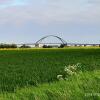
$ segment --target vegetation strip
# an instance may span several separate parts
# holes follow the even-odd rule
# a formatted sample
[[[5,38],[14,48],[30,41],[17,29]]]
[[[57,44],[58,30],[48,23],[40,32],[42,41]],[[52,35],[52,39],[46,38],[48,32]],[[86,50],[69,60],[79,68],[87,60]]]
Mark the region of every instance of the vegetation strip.
[[[100,49],[98,48],[93,49],[93,48],[86,49],[80,48],[67,48],[69,49],[63,48],[65,49],[31,49],[13,50],[1,50],[0,53],[0,91],[1,95],[6,93],[8,94],[6,95],[10,95],[10,93],[13,93],[22,88],[24,89],[26,87],[31,87],[34,89],[36,86],[37,88],[35,89],[38,89],[39,84],[45,84],[43,83],[50,84],[55,84],[51,82],[57,82],[57,75],[64,75],[64,70],[65,66],[71,65],[79,63],[81,64],[81,70],[83,74],[88,73],[90,74],[90,77],[86,78],[86,81],[85,81],[84,77],[82,80],[80,73],[79,75],[80,75],[79,79],[76,80],[72,79],[73,82],[71,88],[70,86],[67,87],[70,90],[72,87],[72,92],[74,87],[73,83],[79,80],[88,88],[88,86],[90,83],[87,85],[88,84],[84,84],[89,80],[91,79],[91,84],[94,83],[94,87],[91,87],[91,90],[94,90],[94,88],[98,88],[97,91],[93,91],[93,93],[99,93],[100,88],[99,83],[100,83],[99,78],[95,77],[96,73],[99,77],[100,65]],[[66,80],[67,81],[63,83],[65,84],[69,84],[69,81]],[[74,90],[76,91],[80,91],[78,87],[78,90]],[[83,88],[81,92],[83,93]],[[59,84],[60,84],[60,82],[56,83]],[[85,92],[88,93],[89,91]],[[92,76],[93,77],[93,81],[92,78]],[[80,85],[79,87],[81,88]],[[73,75],[72,77],[74,77]],[[94,72],[95,71],[97,72]],[[42,85],[41,86],[42,88]],[[91,94],[91,91],[90,92]],[[47,93],[48,95],[48,92]]]

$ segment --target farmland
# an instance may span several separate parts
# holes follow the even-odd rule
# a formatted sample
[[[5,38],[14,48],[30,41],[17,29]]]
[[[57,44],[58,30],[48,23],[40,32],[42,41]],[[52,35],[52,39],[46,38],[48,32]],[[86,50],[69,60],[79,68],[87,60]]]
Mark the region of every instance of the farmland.
[[[64,67],[70,65],[78,63],[81,63],[82,65],[82,72],[88,74],[86,74],[88,79],[86,80],[91,80],[88,78],[92,78],[93,75],[93,81],[97,87],[96,86],[94,90],[97,90],[97,88],[100,88],[99,84],[100,80],[98,81],[95,80],[95,73],[96,73],[97,76],[99,76],[100,68],[100,49],[98,48],[76,48],[78,49],[72,48],[64,49],[32,49],[10,50],[0,50],[0,92],[1,94],[6,93],[14,93],[18,89],[26,88],[27,91],[27,89],[26,87],[32,87],[31,90],[37,87],[37,91],[38,89],[38,85],[43,84],[53,84],[53,82],[57,82],[57,74],[58,75],[63,73],[63,71]],[[57,87],[57,84],[62,84],[63,87],[64,84],[71,84],[70,82],[68,83],[60,83],[58,82],[59,83],[54,83],[54,86]],[[91,76],[90,77],[88,73],[90,73]],[[83,77],[81,73],[80,77]],[[74,79],[71,80],[75,81]],[[50,86],[45,85],[48,87]],[[30,88],[29,89],[28,91],[30,91]],[[98,92],[100,92],[99,89]],[[93,73],[92,72],[96,71]],[[52,85],[51,88],[53,87]],[[43,87],[42,85],[41,87]],[[24,98],[23,100],[25,100]],[[52,100],[54,100],[53,98]],[[74,84],[73,85],[74,87]],[[91,87],[92,89],[92,86]]]

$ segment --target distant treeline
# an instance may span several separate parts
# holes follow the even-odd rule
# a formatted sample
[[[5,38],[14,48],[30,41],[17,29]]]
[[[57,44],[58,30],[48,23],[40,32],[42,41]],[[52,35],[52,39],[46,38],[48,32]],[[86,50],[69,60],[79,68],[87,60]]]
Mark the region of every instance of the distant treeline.
[[[0,46],[0,48],[18,48],[18,46],[16,45],[18,44],[5,44],[1,43]],[[19,47],[20,48],[31,48],[31,47],[24,44],[23,45]]]
[[[43,45],[43,48],[51,48],[55,47],[60,48],[64,48],[64,46],[66,45],[62,44],[59,46],[53,46],[47,45]]]
[[[24,44],[19,47],[16,45],[18,44],[5,44],[1,43],[0,46],[0,48],[27,48],[31,48],[31,46],[29,46],[25,44]],[[62,44],[59,46],[53,46],[47,45],[43,45],[42,48],[53,48],[54,47],[59,48],[63,48],[65,46]]]
[[[0,44],[0,48],[17,48],[17,45],[15,44]]]

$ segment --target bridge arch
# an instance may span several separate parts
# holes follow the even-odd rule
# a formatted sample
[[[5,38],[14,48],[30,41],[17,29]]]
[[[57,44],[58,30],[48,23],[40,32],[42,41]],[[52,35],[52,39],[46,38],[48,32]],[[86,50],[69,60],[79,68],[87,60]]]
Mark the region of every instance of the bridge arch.
[[[41,44],[41,42],[47,38],[52,37],[54,37],[61,41],[61,44],[66,45],[67,45],[67,42],[60,37],[55,35],[48,35],[46,36],[45,36],[38,40],[35,44],[37,45]]]

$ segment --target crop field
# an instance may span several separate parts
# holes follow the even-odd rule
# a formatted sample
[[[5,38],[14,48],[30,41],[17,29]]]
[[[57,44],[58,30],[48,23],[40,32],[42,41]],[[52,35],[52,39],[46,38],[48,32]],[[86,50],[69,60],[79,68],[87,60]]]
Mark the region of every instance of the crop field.
[[[43,84],[47,83],[52,84],[52,82],[56,82],[57,80],[57,75],[62,74],[65,66],[72,65],[72,64],[81,63],[82,65],[82,71],[84,72],[88,72],[92,73],[94,71],[99,71],[100,69],[100,49],[98,48],[77,48],[78,49],[72,48],[67,48],[69,49],[63,48],[65,49],[33,49],[9,50],[0,50],[0,93],[13,93],[18,89],[29,87],[33,86],[38,87],[38,84]],[[24,100],[26,99],[22,99],[20,100]],[[41,98],[40,100],[42,100]],[[54,100],[53,98],[52,100]]]

